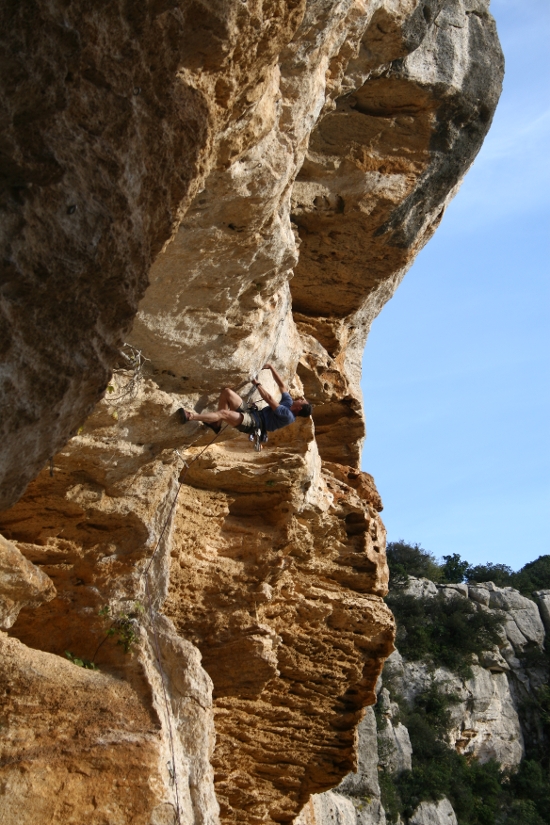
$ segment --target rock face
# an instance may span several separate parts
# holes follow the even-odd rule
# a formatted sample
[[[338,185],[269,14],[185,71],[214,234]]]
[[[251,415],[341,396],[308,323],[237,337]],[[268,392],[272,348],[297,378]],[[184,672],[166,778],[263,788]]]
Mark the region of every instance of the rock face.
[[[2,815],[4,822],[25,825],[40,823],[119,822],[148,825],[173,822],[175,805],[166,793],[169,782],[170,750],[161,733],[159,715],[163,709],[151,707],[149,691],[113,676],[78,668],[65,659],[35,650],[1,633],[2,661],[2,717],[9,721],[2,743]],[[187,782],[179,783],[181,821],[198,822],[215,822],[215,799],[209,800],[211,781],[207,785],[197,769],[200,765],[197,754],[210,730],[198,713],[192,710],[179,718],[186,731],[186,752],[180,755],[180,774],[189,766]],[[207,779],[210,771],[206,752]]]
[[[540,590],[535,593],[538,603],[542,620],[543,621],[546,633],[550,633],[550,590]]]
[[[44,572],[28,561],[13,544],[0,536],[0,628],[6,630],[12,627],[21,609],[25,606],[34,608],[46,601],[53,599],[57,594],[50,578]]]
[[[216,793],[225,821],[290,820],[312,793],[337,783],[354,765],[354,730],[364,705],[374,701],[374,685],[393,638],[393,618],[379,596],[385,592],[384,533],[377,510],[381,506],[369,477],[358,471],[320,461],[309,420],[272,438],[270,450],[255,454],[248,441],[232,431],[210,447],[198,424],[187,436],[171,414],[175,400],[145,379],[133,399],[127,399],[115,425],[105,400],[83,430],[56,459],[53,480],[46,470],[32,483],[26,496],[4,516],[3,529],[18,537],[18,545],[55,583],[58,598],[44,607],[39,624],[34,610],[23,610],[12,632],[26,645],[60,656],[66,651],[95,661],[102,672],[126,679],[140,702],[150,689],[161,729],[157,734],[165,765],[177,759],[178,788],[208,785],[212,763],[216,774]],[[138,602],[147,608],[138,623],[143,640],[128,657],[105,635],[108,625],[98,612],[109,604],[113,616],[127,613]],[[172,447],[185,448],[188,439],[186,459],[197,456],[179,492],[178,505],[171,511],[181,465]],[[205,803],[197,806],[208,821],[217,819],[216,802],[202,789]],[[145,428],[150,438],[157,423],[158,440],[153,461],[151,445],[137,446]],[[169,693],[170,727],[167,722],[161,678]],[[178,733],[180,742],[175,757],[170,753],[169,740]],[[213,714],[216,731],[216,751],[211,752]],[[173,790],[167,777],[167,801],[174,804]],[[52,531],[53,507],[58,507],[57,526]],[[154,559],[148,577],[143,571],[151,555]],[[162,673],[153,648],[158,640]],[[200,649],[207,673],[198,665]],[[170,527],[159,545],[165,523]]]
[[[356,730],[393,643],[393,620],[382,599],[388,587],[382,507],[373,479],[358,469],[365,424],[359,386],[361,356],[370,324],[432,232],[483,141],[500,91],[502,60],[494,25],[483,0],[324,0],[203,4],[186,2],[65,6],[42,0],[31,15],[10,3],[2,9],[3,31],[10,33],[3,79],[5,95],[2,312],[1,502],[0,529],[26,561],[17,562],[25,587],[5,579],[7,645],[4,685],[10,747],[4,765],[10,825],[42,805],[39,822],[102,822],[282,824],[317,810],[309,795],[331,788],[357,767]],[[200,424],[181,426],[175,412],[182,406],[205,409],[225,384],[251,396],[247,379],[269,360],[315,405],[314,417],[273,434],[265,451],[256,454],[244,436],[229,429],[216,438]],[[356,785],[377,795],[377,777],[360,754]],[[357,810],[365,824],[384,813],[376,800]],[[517,630],[527,639],[529,619],[517,605]],[[65,650],[89,668],[79,669],[65,658]],[[39,713],[24,697],[41,696]]]
[[[378,733],[378,763],[389,773],[400,773],[405,770],[410,770],[412,763],[412,748],[407,728],[399,720],[399,709],[395,702],[392,702],[389,691],[384,687],[379,693],[377,701],[379,712],[385,724],[380,729]],[[392,655],[392,665],[388,664],[388,668],[397,669],[403,665],[397,650]]]
[[[407,729],[399,720],[400,707],[391,697],[398,697],[411,705],[416,696],[435,682],[443,692],[454,695],[456,701],[450,706],[451,720],[448,743],[458,751],[483,763],[494,758],[504,769],[516,769],[525,753],[524,742],[540,735],[540,725],[525,710],[535,703],[536,690],[546,683],[544,672],[536,662],[527,666],[520,660],[529,652],[541,652],[546,641],[542,619],[545,615],[547,590],[534,593],[536,601],[526,598],[511,587],[499,588],[491,582],[475,585],[438,585],[426,579],[410,578],[406,592],[418,598],[432,598],[441,593],[447,597],[469,598],[485,610],[498,610],[503,619],[503,634],[499,647],[485,652],[478,665],[473,664],[471,678],[461,677],[444,668],[434,668],[426,662],[406,662],[396,649],[386,661],[383,676],[377,687],[377,714],[369,709],[359,726],[357,770],[346,777],[335,791],[313,797],[297,825],[329,825],[340,820],[348,825],[386,825],[387,819],[381,800],[378,771],[396,775],[411,768],[413,750]],[[457,820],[450,801],[444,798],[436,802],[424,800],[407,820],[407,825],[456,825]]]
[[[313,383],[308,390],[322,396],[324,381],[317,387],[318,372],[340,373],[329,414],[361,430],[360,415],[340,400],[347,394],[344,361],[356,376],[367,327],[439,221],[447,201],[473,159],[488,128],[500,89],[503,62],[485,0],[369,1],[219,3],[207,8],[191,0],[141,3],[139,12],[120,1],[102,9],[74,2],[70,9],[42,0],[27,14],[24,5],[4,5],[0,28],[5,34],[3,162],[2,388],[1,507],[14,502],[42,465],[81,423],[104,390],[123,335],[127,334],[154,264],[132,335],[160,368],[186,374],[189,388],[209,392],[222,382],[235,383],[259,367],[288,328],[289,278],[295,268],[291,298],[303,330],[318,339],[325,353],[309,354]],[[262,342],[253,334],[263,324]]]
[[[410,825],[457,825],[457,819],[450,803],[447,799],[443,799],[437,803],[433,803],[425,802],[421,803],[409,821]]]
[[[147,284],[149,266],[170,237],[214,162],[223,163],[255,138],[248,116],[276,71],[280,53],[294,35],[304,12],[304,2],[221,2],[204,6],[194,0],[147,0],[137,6],[120,1],[102,7],[79,1],[68,7],[50,0],[37,0],[30,11],[26,4],[3,4],[0,20],[4,39],[2,84],[3,114],[2,161],[2,283],[0,352],[2,359],[1,458],[2,473],[0,507],[14,502],[45,462],[79,426],[104,391],[124,334],[128,332]]]
[[[429,666],[419,663],[403,663],[398,655],[394,655],[389,670],[392,687],[411,701],[433,679],[444,691],[457,697],[459,701],[451,709],[453,725],[450,735],[450,742],[459,752],[474,756],[482,761],[495,759],[506,768],[517,767],[524,753],[523,739],[517,711],[505,673],[487,669],[476,665],[472,666],[473,676],[468,679],[463,679],[443,668],[438,668],[432,675]],[[394,757],[388,761],[388,768],[392,773],[394,763],[399,771],[407,767],[400,755],[402,748],[397,742],[393,747]]]

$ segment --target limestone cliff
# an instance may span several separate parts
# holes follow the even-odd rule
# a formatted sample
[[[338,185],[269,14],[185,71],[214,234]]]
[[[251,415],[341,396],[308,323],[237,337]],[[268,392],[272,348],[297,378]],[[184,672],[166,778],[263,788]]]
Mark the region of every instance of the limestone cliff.
[[[1,474],[5,566],[13,569],[5,588],[3,798],[5,824],[66,823],[265,823],[292,822],[311,795],[335,786],[356,764],[356,729],[392,645],[394,620],[382,600],[387,585],[381,503],[372,478],[358,469],[365,424],[359,386],[361,356],[370,324],[436,227],[489,129],[502,78],[502,55],[485,0],[347,0],[111,3],[105,6],[43,2],[4,5],[3,259],[0,350],[2,357]],[[261,454],[234,430],[214,436],[200,424],[181,425],[175,413],[180,406],[208,407],[225,384],[250,397],[249,379],[270,359],[315,406],[314,416],[274,435]]]
[[[359,726],[358,746],[359,756],[357,770],[348,775],[335,791],[313,796],[297,821],[297,825],[331,825],[335,820],[344,825],[385,825],[396,820],[387,815],[382,804],[379,777],[384,774],[396,776],[411,769],[414,749],[406,726],[402,724],[400,704],[411,706],[415,698],[435,684],[445,694],[452,697],[448,741],[451,748],[482,764],[494,759],[505,771],[516,770],[526,753],[526,743],[532,750],[547,751],[548,743],[544,736],[544,710],[536,696],[548,683],[548,663],[544,656],[546,637],[544,621],[547,609],[547,590],[534,593],[535,600],[527,598],[511,587],[499,588],[491,582],[475,585],[437,585],[426,579],[411,578],[407,590],[417,598],[436,598],[439,592],[449,598],[468,599],[484,611],[497,614],[503,622],[500,643],[484,652],[472,667],[469,676],[460,675],[447,668],[435,667],[428,660],[406,661],[396,649],[388,659],[377,687],[377,713],[370,708]],[[398,820],[409,825],[456,825],[457,817],[448,799],[424,799],[410,817]]]

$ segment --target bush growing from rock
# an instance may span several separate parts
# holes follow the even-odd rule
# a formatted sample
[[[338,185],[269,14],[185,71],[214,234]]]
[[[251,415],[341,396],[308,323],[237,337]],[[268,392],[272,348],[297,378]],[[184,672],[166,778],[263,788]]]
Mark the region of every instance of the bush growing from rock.
[[[395,615],[397,623],[396,644],[402,655],[410,661],[428,659],[436,666],[444,666],[463,676],[470,676],[474,658],[499,643],[502,618],[495,612],[483,611],[467,599],[458,596],[450,599],[442,595],[421,598],[394,590],[388,595],[387,602]]]
[[[441,579],[441,570],[434,556],[417,544],[413,545],[400,540],[388,543],[386,550],[388,564],[390,572],[390,588],[405,585],[409,576],[424,577],[437,582]]]
[[[409,577],[426,578],[434,582],[445,583],[459,583],[464,581],[480,583],[491,581],[499,587],[512,586],[524,595],[531,597],[534,590],[550,589],[550,554],[540,556],[535,560],[524,565],[519,571],[515,572],[506,564],[489,562],[484,564],[471,565],[457,553],[444,556],[440,564],[434,555],[417,544],[411,544],[401,539],[387,544],[387,559],[390,572],[390,589],[406,586]]]

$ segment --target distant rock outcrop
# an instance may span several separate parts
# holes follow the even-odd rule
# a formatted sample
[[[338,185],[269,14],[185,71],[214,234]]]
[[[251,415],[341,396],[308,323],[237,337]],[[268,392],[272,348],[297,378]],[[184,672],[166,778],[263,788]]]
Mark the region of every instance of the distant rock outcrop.
[[[434,598],[441,594],[470,600],[486,611],[499,611],[503,630],[501,644],[484,652],[478,664],[472,664],[470,677],[460,676],[445,668],[436,668],[428,661],[404,661],[397,649],[388,659],[379,685],[376,716],[369,708],[359,727],[359,758],[357,771],[345,778],[336,791],[314,798],[303,815],[303,825],[331,825],[336,820],[329,812],[338,810],[343,822],[350,825],[387,825],[378,779],[372,780],[381,769],[392,776],[410,769],[413,751],[407,729],[399,720],[401,706],[391,697],[396,697],[410,705],[421,692],[435,683],[445,694],[454,696],[450,708],[451,721],[448,736],[449,745],[457,751],[483,763],[493,759],[504,769],[516,769],[525,755],[525,742],[541,736],[541,727],[536,710],[526,714],[526,708],[536,708],[535,695],[547,679],[547,671],[536,662],[525,664],[524,658],[527,651],[543,653],[545,639],[543,621],[548,591],[534,592],[535,602],[510,587],[499,588],[491,582],[466,585],[440,585],[426,579],[411,578],[405,591],[417,598]],[[448,799],[424,801],[406,821],[407,825],[456,825],[457,818]],[[372,728],[378,718],[377,742]],[[372,777],[368,783],[361,780],[364,776]]]

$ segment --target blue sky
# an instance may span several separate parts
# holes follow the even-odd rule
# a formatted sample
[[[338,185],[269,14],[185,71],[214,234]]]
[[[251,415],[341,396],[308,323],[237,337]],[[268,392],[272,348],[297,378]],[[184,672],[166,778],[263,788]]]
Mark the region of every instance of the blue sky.
[[[472,563],[501,562],[516,568],[550,550],[550,166],[550,76],[548,50],[550,35],[550,3],[546,0],[493,0],[491,5],[507,62],[503,94],[486,142],[436,234],[420,255],[395,295],[374,322],[363,360],[363,384],[368,434],[362,468],[373,474],[385,505],[383,516],[390,540],[416,541],[439,557],[456,552]]]

